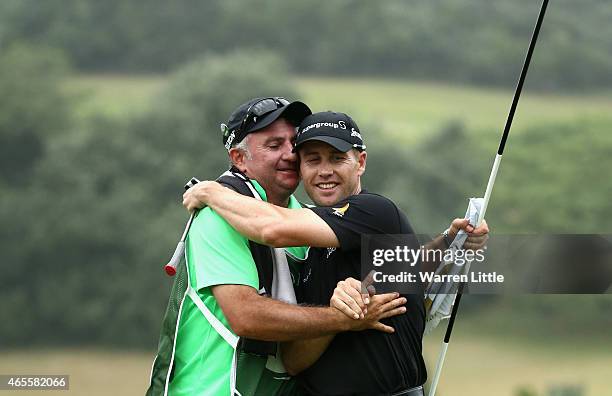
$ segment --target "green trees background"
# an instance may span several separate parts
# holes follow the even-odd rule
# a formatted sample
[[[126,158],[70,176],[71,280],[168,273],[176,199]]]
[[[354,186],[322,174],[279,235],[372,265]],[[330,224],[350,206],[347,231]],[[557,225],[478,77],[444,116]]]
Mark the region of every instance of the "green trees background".
[[[511,1],[451,0],[419,1],[389,0],[382,2],[363,0],[310,0],[295,2],[276,0],[207,0],[177,0],[170,3],[158,0],[146,2],[111,0],[102,2],[91,0],[5,0],[0,5],[0,44],[24,40],[62,49],[79,70],[114,72],[167,72],[205,52],[223,53],[237,49],[249,48],[270,49],[280,54],[294,71],[307,74],[396,76],[510,86],[514,84],[517,72],[515,60],[524,57],[524,47],[531,33],[540,2],[528,0]],[[612,12],[606,0],[558,0],[549,9],[534,63],[541,65],[530,74],[530,86],[545,89],[580,89],[611,85],[612,51],[610,44]]]
[[[54,343],[95,341],[114,344],[145,345],[152,340],[159,324],[159,314],[165,303],[167,282],[156,269],[166,260],[186,215],[180,207],[182,184],[192,175],[218,175],[226,169],[227,160],[221,151],[221,135],[218,128],[211,129],[234,104],[262,92],[294,94],[282,63],[273,55],[258,54],[256,61],[247,53],[197,60],[176,72],[165,89],[152,102],[150,109],[137,116],[126,119],[94,118],[83,123],[68,117],[71,98],[62,93],[61,80],[55,73],[39,73],[40,69],[54,63],[58,59],[39,51],[23,57],[16,51],[0,58],[0,70],[21,70],[15,75],[4,74],[5,82],[0,93],[3,98],[1,136],[8,166],[3,168],[1,212],[4,224],[11,224],[2,231],[3,274],[0,284],[4,317],[16,320],[3,322],[1,338],[9,344]],[[20,95],[12,95],[13,90],[25,95],[34,89],[41,106],[29,106]],[[247,60],[252,67],[245,73],[238,68]],[[36,120],[31,126],[23,125],[23,119]]]
[[[96,344],[151,348],[155,344],[170,282],[160,270],[173,249],[187,215],[180,205],[183,183],[190,177],[212,178],[227,169],[218,124],[244,98],[280,94],[294,99],[302,96],[291,79],[295,73],[396,76],[505,86],[514,83],[537,8],[534,2],[435,1],[431,2],[307,1],[179,1],[146,6],[133,2],[53,1],[7,1],[0,3],[0,220],[0,303],[1,309],[0,348],[39,345]],[[612,156],[611,120],[594,118],[561,124],[540,124],[512,138],[489,215],[496,232],[610,232],[612,181],[606,170]],[[396,200],[420,232],[438,232],[465,210],[467,196],[482,194],[499,136],[468,129],[460,122],[449,122],[445,127],[407,148],[384,139],[367,139],[377,135],[376,126],[359,124],[366,134],[369,159],[364,185]],[[603,0],[579,2],[559,1],[548,17],[529,80],[530,89],[585,89],[610,87],[612,60],[609,18],[612,12]],[[93,72],[171,72],[168,82],[140,113],[112,117],[101,112],[82,117],[75,111],[82,97],[65,89],[65,81],[72,73]],[[580,321],[565,322],[567,332],[592,323],[591,329],[610,328],[610,299],[577,300],[570,296],[567,302],[512,300],[522,319],[565,307],[568,315],[581,309]],[[534,320],[530,328],[535,331],[547,323]],[[467,308],[486,304],[466,299]]]

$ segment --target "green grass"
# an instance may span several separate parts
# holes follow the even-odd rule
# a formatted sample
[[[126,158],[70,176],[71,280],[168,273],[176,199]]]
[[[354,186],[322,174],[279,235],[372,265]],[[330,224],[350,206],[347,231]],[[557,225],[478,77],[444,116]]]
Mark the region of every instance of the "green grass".
[[[66,90],[77,96],[77,106],[75,110],[77,115],[84,117],[94,114],[101,114],[113,116],[124,116],[144,110],[147,106],[150,99],[154,97],[167,79],[162,76],[116,75],[80,75],[69,78],[65,84]]]
[[[296,78],[296,84],[304,99],[316,111],[333,109],[350,113],[367,135],[368,127],[376,127],[388,137],[396,137],[405,142],[413,141],[434,131],[452,121],[460,121],[468,127],[497,135],[503,128],[512,98],[513,89],[493,89],[451,85],[431,82],[418,82],[401,80],[307,77]],[[72,77],[66,84],[69,91],[82,94],[77,109],[78,114],[85,115],[97,112],[112,115],[125,115],[145,109],[149,100],[159,91],[166,81],[165,76],[87,75]],[[556,122],[561,123],[588,118],[600,118],[612,121],[612,95],[556,95],[538,94],[525,91],[522,97],[514,120],[513,129],[516,134],[533,124]]]
[[[503,129],[512,99],[513,90],[477,88],[469,86],[458,86],[428,82],[419,82],[373,79],[301,78],[297,83],[307,102],[316,110],[337,109],[354,114],[359,124],[379,125],[385,133],[397,137],[414,136],[419,137],[429,132],[434,131],[451,121],[456,120],[462,122],[470,129],[489,130],[495,134],[500,133]],[[612,96],[598,95],[548,95],[523,92],[513,124],[513,130],[519,131],[530,125],[551,122],[564,122],[582,118],[605,117],[612,119]]]
[[[69,391],[63,391],[59,394],[99,396],[108,395],[144,395],[149,380],[150,370],[153,359],[153,353],[110,351],[99,349],[50,349],[48,350],[30,350],[3,352],[0,361],[0,374],[28,374],[69,375]],[[41,391],[19,391],[18,395],[41,395]]]
[[[437,396],[514,396],[519,388],[527,386],[538,390],[540,395],[552,385],[583,385],[586,391],[585,396],[595,396],[606,395],[612,387],[612,377],[608,374],[612,364],[612,351],[609,346],[603,347],[586,338],[569,342],[545,343],[541,345],[526,344],[518,340],[509,341],[504,338],[487,336],[482,332],[470,333],[462,326],[458,326],[449,348],[442,377],[438,389]],[[0,374],[70,374],[70,394],[94,396],[112,394],[124,395],[143,394],[147,386],[154,352],[113,351],[97,349],[74,349],[56,350],[29,350],[3,351],[0,361]],[[430,378],[433,374],[442,338],[442,330],[437,331],[424,339],[424,350]],[[38,393],[22,391],[24,395]]]
[[[444,368],[437,392],[438,396],[477,396],[481,395],[512,396],[520,389],[526,387],[536,389],[539,395],[546,395],[549,388],[556,385],[578,385],[584,387],[585,395],[594,396],[605,395],[612,387],[612,380],[608,373],[612,363],[612,356],[610,347],[595,350],[596,346],[586,339],[554,345],[547,343],[541,346],[535,346],[530,343],[524,344],[519,341],[509,341],[502,337],[468,336],[456,330],[448,350]],[[442,335],[426,337],[424,345],[425,354],[431,380],[441,344]],[[590,353],[580,353],[583,348]]]

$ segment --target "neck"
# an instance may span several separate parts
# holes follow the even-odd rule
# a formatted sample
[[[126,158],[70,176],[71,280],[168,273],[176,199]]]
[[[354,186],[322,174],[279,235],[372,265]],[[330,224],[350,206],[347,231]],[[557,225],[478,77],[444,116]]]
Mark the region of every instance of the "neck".
[[[289,200],[290,196],[285,196],[284,194],[280,195],[270,194],[266,190],[267,198],[268,202],[278,206],[284,207],[288,207]]]
[[[278,206],[284,207],[288,207],[289,199],[292,193],[286,194],[287,193],[276,194],[272,192],[262,184],[260,183],[266,193],[267,201],[268,202]],[[256,180],[249,175],[247,171],[241,171],[239,168],[232,164],[232,166],[230,170],[235,171],[241,173],[249,178]]]

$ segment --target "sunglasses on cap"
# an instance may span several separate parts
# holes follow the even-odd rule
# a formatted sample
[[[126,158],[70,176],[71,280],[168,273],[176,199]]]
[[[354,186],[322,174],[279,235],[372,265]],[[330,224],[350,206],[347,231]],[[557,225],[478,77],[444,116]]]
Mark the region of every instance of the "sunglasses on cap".
[[[239,126],[230,131],[227,124],[222,123],[220,126],[224,136],[224,143],[227,150],[229,151],[233,144],[242,141],[245,136],[251,131],[247,129],[255,127],[259,117],[261,117],[284,107],[290,104],[288,100],[282,97],[268,97],[260,99],[249,105]]]
[[[247,123],[250,122],[254,123],[257,122],[257,118],[267,114],[282,107],[287,106],[290,102],[286,99],[282,97],[267,97],[269,98],[264,98],[250,105],[246,112],[246,114],[238,130],[238,133],[242,134]]]

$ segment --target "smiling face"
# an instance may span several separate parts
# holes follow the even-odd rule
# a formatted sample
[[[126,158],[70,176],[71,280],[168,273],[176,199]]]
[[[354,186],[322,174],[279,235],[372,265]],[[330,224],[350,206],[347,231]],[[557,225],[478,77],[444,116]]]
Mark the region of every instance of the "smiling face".
[[[300,164],[300,172],[306,192],[317,206],[330,206],[351,195],[358,194],[361,190],[360,177],[365,171],[367,153],[354,150],[342,152],[327,144],[319,141],[311,141],[299,146]]]
[[[290,195],[294,192],[300,182],[297,170],[297,156],[292,151],[295,134],[295,127],[286,120],[281,118],[260,131],[248,135],[247,145],[250,155],[241,150],[234,148],[230,151],[230,156],[234,164],[249,177],[258,181],[266,191],[268,201],[277,205],[286,206]]]

